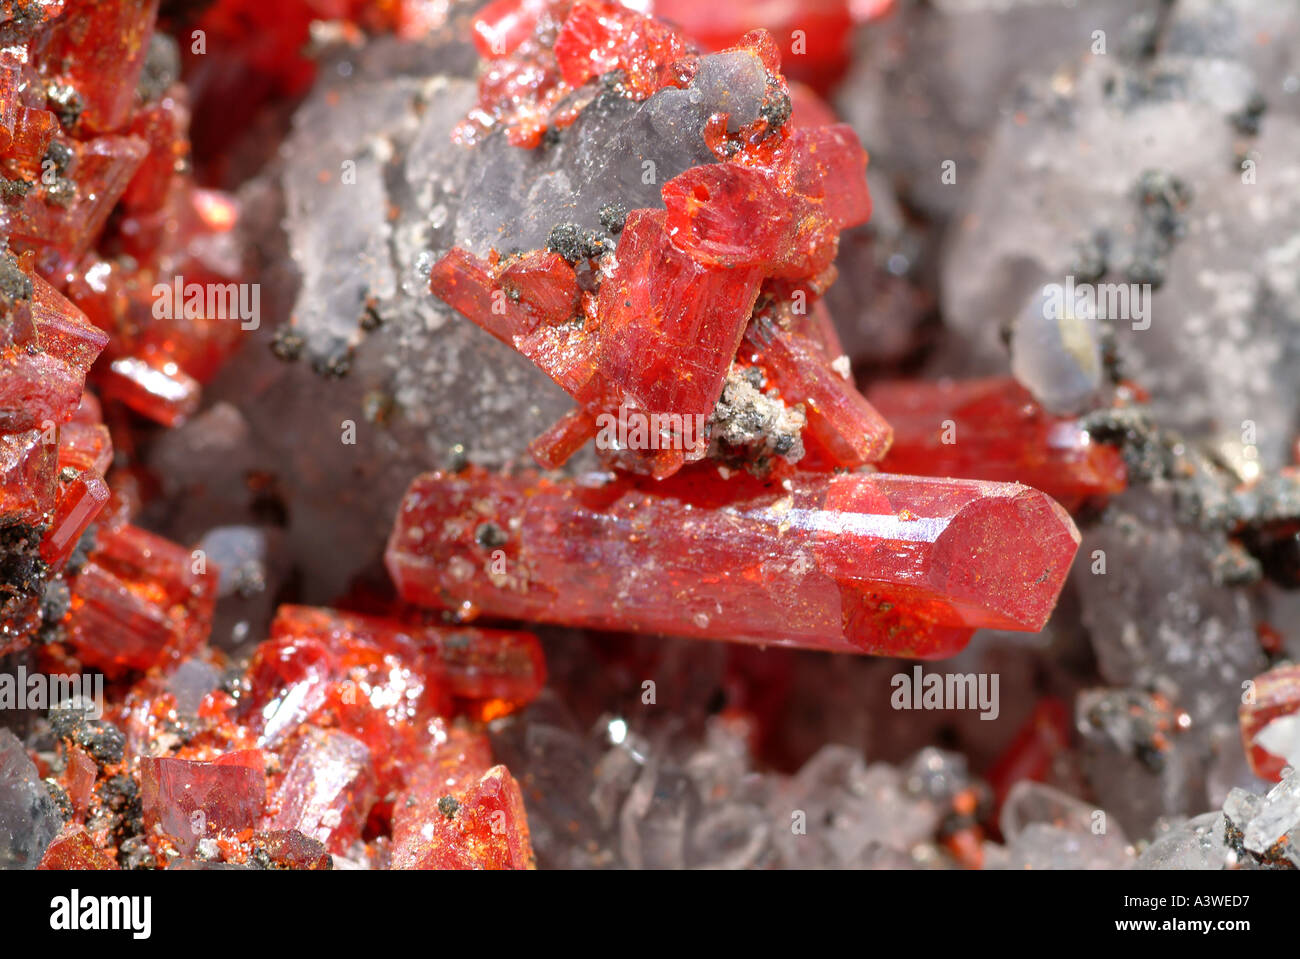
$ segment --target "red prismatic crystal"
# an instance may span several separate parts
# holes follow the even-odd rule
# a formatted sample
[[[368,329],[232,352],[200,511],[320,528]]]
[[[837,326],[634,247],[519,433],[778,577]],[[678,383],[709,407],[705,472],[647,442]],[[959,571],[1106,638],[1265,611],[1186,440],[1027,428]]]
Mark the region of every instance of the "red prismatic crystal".
[[[70,823],[48,846],[37,868],[43,870],[114,870],[119,867],[108,854],[96,846],[93,839],[84,826]]]
[[[197,410],[202,397],[199,383],[180,369],[177,364],[163,358],[156,362],[134,357],[123,357],[112,362],[98,380],[104,397],[118,400],[158,422],[168,426],[180,425]]]
[[[805,444],[816,447],[817,458],[832,467],[854,467],[877,462],[891,446],[893,434],[891,425],[832,364],[819,344],[805,336],[759,318],[750,327],[746,335],[746,345],[751,361],[765,368],[787,404],[803,403],[806,412],[808,432]]]
[[[517,710],[535,698],[545,682],[545,667],[539,642],[532,634],[508,631],[406,625],[395,621],[319,608],[283,606],[271,627],[271,639],[257,648],[250,669],[251,692],[241,707],[248,723],[268,746],[278,744],[301,723],[326,721],[359,738],[371,749],[383,792],[401,779],[401,763],[417,755],[432,718],[459,710],[477,718],[492,718]]]
[[[1126,471],[1118,450],[1095,442],[1074,420],[1046,413],[1023,387],[1008,377],[959,382],[943,381],[933,383],[909,381],[876,384],[866,394],[894,428],[894,442],[880,467],[895,472],[934,476],[960,476],[1002,482],[1023,482],[1047,493],[1072,511],[1088,500],[1101,500],[1126,488]]]
[[[588,249],[598,267],[579,284],[574,268],[551,251],[536,250],[503,258],[496,250],[485,261],[461,249],[452,249],[432,270],[430,289],[477,324],[530,358],[578,402],[579,407],[530,446],[539,464],[554,469],[594,434],[602,417],[646,423],[647,445],[619,445],[612,460],[619,468],[663,478],[706,455],[702,424],[714,411],[760,292],[802,315],[832,280],[839,232],[870,217],[870,201],[864,174],[867,157],[852,130],[841,123],[818,127],[789,125],[779,105],[784,95],[779,49],[761,29],[741,37],[732,53],[764,67],[773,109],[733,128],[726,113],[715,113],[704,126],[704,142],[722,162],[693,166],[662,185],[663,209],[636,209],[625,216],[611,257],[608,240]],[[574,4],[492,4],[476,22],[480,48],[496,59],[491,70],[532,72],[531,87],[506,97],[487,77],[475,123],[520,122],[520,104],[532,98],[525,145],[536,148],[550,115],[560,93],[617,69],[621,94],[636,99],[689,83],[698,63],[670,29],[617,3],[581,0]],[[888,430],[861,397],[828,367],[837,357],[804,356],[798,343],[773,360],[791,389],[780,398],[810,407],[810,428],[829,450],[817,467],[862,465],[879,457],[888,441]],[[542,15],[563,18],[550,64],[542,36]]]
[[[655,14],[678,27],[690,38],[710,50],[721,50],[733,44],[749,31],[759,28],[771,29],[784,55],[784,70],[789,76],[806,81],[825,91],[843,74],[849,62],[853,21],[848,0],[731,0],[727,3],[708,5],[691,0],[654,0]]]
[[[628,216],[616,250],[617,267],[602,285],[596,302],[600,333],[599,366],[602,383],[644,413],[711,414],[753,307],[761,277],[756,270],[719,267],[701,264],[679,250],[670,239],[664,212],[638,210]]]
[[[0,435],[0,526],[18,523],[37,524],[56,500],[58,448],[47,440],[47,434],[40,429],[23,432]]]
[[[415,777],[415,783],[399,800],[394,809],[393,842],[393,867],[401,869],[526,869],[536,867],[520,787],[504,766],[493,766],[479,778],[461,782],[458,788],[449,788],[425,770]]]
[[[10,233],[14,250],[37,250],[39,268],[48,276],[60,275],[71,269],[94,242],[148,151],[147,143],[137,137],[113,135],[71,145],[75,157],[69,171],[76,185],[75,199],[65,205],[51,201],[47,194],[51,187],[30,190],[22,202],[10,208]]]
[[[1300,760],[1300,665],[1282,665],[1255,678],[1252,699],[1238,708],[1242,740],[1250,767],[1260,778],[1275,782],[1280,781],[1284,767],[1295,766]]]
[[[113,676],[185,658],[206,640],[215,604],[218,575],[213,566],[197,573],[193,554],[187,549],[133,526],[101,529],[95,549],[72,583],[72,606],[67,623],[67,642],[82,661]]]
[[[546,676],[537,638],[525,633],[406,625],[399,622],[317,608],[282,606],[271,628],[271,638],[256,649],[248,672],[249,691],[240,704],[240,717],[266,747],[278,748],[304,724],[335,727],[362,742],[370,751],[378,797],[389,796],[404,785],[409,770],[426,751],[441,722],[440,718],[458,710],[484,720],[516,710],[538,695]]]
[[[257,647],[248,670],[249,691],[240,701],[238,719],[257,736],[260,746],[279,750],[306,724],[335,727],[362,742],[369,749],[381,796],[402,785],[405,766],[419,756],[432,719],[450,711],[446,690],[419,671],[418,664],[339,629],[319,633],[302,629],[282,612],[272,627],[272,638]]]
[[[170,839],[183,855],[192,855],[201,839],[234,836],[256,829],[267,797],[263,755],[257,750],[244,750],[223,756],[212,762],[150,757],[140,758],[141,803],[146,830],[150,833],[158,831]]]
[[[98,766],[88,753],[82,748],[74,746],[67,750],[65,770],[60,782],[73,805],[74,815],[83,816],[90,803],[93,789],[98,775]]]
[[[687,50],[687,45],[672,28],[650,17],[644,16],[613,0],[577,0],[555,40],[554,49],[564,81],[575,89],[593,78],[614,70],[624,71],[627,85],[633,96],[642,99],[676,79],[671,67]]]
[[[51,517],[49,529],[41,545],[42,559],[53,569],[60,569],[68,559],[82,536],[110,498],[110,491],[100,476],[90,472],[83,472],[64,484],[59,491],[58,501]]]
[[[1066,513],[1047,496],[1025,486],[868,474],[798,474],[765,483],[743,475],[722,481],[712,469],[693,469],[661,483],[602,477],[567,483],[532,477],[507,478],[472,469],[459,474],[426,474],[415,481],[403,501],[387,550],[387,565],[404,599],[428,606],[564,624],[924,658],[947,656],[961,647],[976,627],[1037,631],[1046,623],[1078,546],[1080,536]],[[474,536],[474,527],[487,518],[509,533],[495,561]]]
[[[267,828],[275,830],[296,830],[321,842],[332,852],[343,853],[360,837],[370,808],[376,798],[374,772],[369,749],[360,741],[338,730],[313,728],[308,730],[287,752],[287,771],[273,791],[269,806],[274,811]]]
[[[14,432],[35,429],[48,430],[51,425],[67,422],[76,410],[83,392],[86,373],[109,341],[108,336],[94,326],[80,310],[31,269],[30,257],[25,257],[22,268],[31,290],[30,298],[11,301],[7,323],[16,323],[21,331],[12,347],[0,350],[0,432]]]
[[[160,0],[65,0],[64,13],[51,32],[48,60],[61,68],[63,79],[81,94],[84,105],[79,121],[89,133],[114,132],[126,123],[148,48]]]

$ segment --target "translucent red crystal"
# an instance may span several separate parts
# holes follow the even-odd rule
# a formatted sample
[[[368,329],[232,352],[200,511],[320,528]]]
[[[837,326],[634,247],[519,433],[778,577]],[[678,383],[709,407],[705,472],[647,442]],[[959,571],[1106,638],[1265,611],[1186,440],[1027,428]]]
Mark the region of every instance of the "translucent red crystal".
[[[1039,630],[1055,604],[1080,538],[1067,514],[1047,496],[1023,486],[866,474],[794,474],[784,481],[720,480],[712,470],[697,470],[651,486],[613,477],[563,483],[535,477],[505,478],[472,468],[459,474],[429,474],[416,479],[403,501],[387,552],[387,566],[404,599],[433,607],[576,625],[925,658],[949,655],[965,643],[974,627]],[[495,559],[474,537],[474,527],[487,518],[511,534]]]
[[[214,567],[197,572],[192,551],[131,525],[100,530],[94,550],[72,584],[72,607],[66,624],[68,644],[83,662],[113,676],[185,658],[206,640],[215,604],[218,579]]]
[[[466,755],[453,739],[443,750],[414,774],[412,784],[394,806],[393,835],[393,867],[401,869],[527,869],[535,866],[521,789],[505,767],[496,765],[478,775],[474,755]]]
[[[1047,414],[1024,388],[1009,377],[957,382],[903,381],[873,385],[866,395],[894,427],[894,443],[879,466],[892,471],[934,476],[964,476],[1000,482],[1020,482],[1040,489],[1073,511],[1086,501],[1099,501],[1126,488],[1126,472],[1120,453],[1113,447],[1095,443],[1074,419]]]
[[[254,830],[262,814],[266,797],[266,781],[263,755],[257,750],[246,750],[225,755],[211,762],[145,756],[140,759],[141,804],[146,831],[164,834],[184,856],[193,854],[200,840],[231,836]]]
[[[1276,782],[1281,780],[1283,768],[1294,765],[1300,752],[1300,665],[1284,664],[1260,675],[1254,680],[1252,694],[1239,708],[1241,737],[1251,769],[1262,779]]]
[[[421,754],[432,721],[460,710],[488,718],[515,710],[535,697],[545,681],[540,645],[531,634],[506,631],[405,626],[399,622],[317,608],[281,606],[271,628],[271,638],[256,648],[249,669],[249,691],[240,704],[240,717],[266,747],[279,748],[305,723],[334,727],[356,738],[370,750],[381,795],[389,792],[403,782],[403,769]]]
[[[287,770],[272,792],[268,807],[275,811],[269,820],[269,828],[276,830],[293,829],[324,844],[331,852],[344,853],[361,837],[367,814],[376,797],[375,777],[370,751],[362,742],[338,730],[311,728],[286,753]]]
[[[706,5],[690,0],[655,0],[655,13],[709,50],[720,50],[730,46],[751,30],[765,28],[771,31],[785,56],[784,69],[789,76],[808,82],[825,91],[844,73],[849,61],[853,21],[848,0],[731,0],[724,4]]]
[[[37,868],[44,870],[113,870],[118,868],[113,859],[105,852],[97,847],[90,833],[81,824],[69,824],[48,846]]]

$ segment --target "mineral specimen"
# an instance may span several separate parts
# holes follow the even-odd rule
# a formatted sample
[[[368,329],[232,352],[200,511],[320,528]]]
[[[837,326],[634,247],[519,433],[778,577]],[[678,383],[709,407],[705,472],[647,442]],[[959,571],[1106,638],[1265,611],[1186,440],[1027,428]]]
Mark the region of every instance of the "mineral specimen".
[[[843,125],[789,128],[789,94],[777,69],[779,56],[769,35],[757,30],[723,53],[691,58],[671,31],[614,4],[582,0],[564,17],[553,53],[560,85],[534,105],[539,113],[563,91],[618,68],[622,81],[586,97],[581,109],[550,121],[549,137],[531,150],[519,149],[518,124],[491,134],[474,147],[471,203],[461,208],[454,248],[431,269],[432,290],[488,332],[525,354],[578,402],[581,410],[533,447],[540,463],[559,466],[604,416],[647,418],[655,435],[652,449],[678,452],[654,457],[643,471],[662,478],[706,454],[703,438],[683,435],[683,419],[711,415],[759,296],[797,300],[800,315],[825,284],[840,231],[869,217],[870,202],[862,172],[867,156]],[[888,443],[888,429],[851,388],[814,380],[821,370],[780,332],[763,342],[785,399],[811,407],[810,427],[853,466],[877,458]],[[535,53],[527,46],[501,62],[517,69]],[[630,52],[617,49],[617,36],[630,37]]]
[[[579,482],[497,477],[472,469],[462,474],[431,474],[416,480],[404,501],[386,553],[389,569],[404,599],[440,608],[601,628],[617,628],[871,653],[939,657],[958,651],[975,627],[1038,630],[1047,619],[1077,548],[1078,534],[1066,513],[1053,501],[1028,487],[871,474],[794,474],[778,483],[695,473],[652,485],[596,477]],[[474,532],[486,520],[505,532],[504,543],[484,545]]]
[[[1300,489],[1290,371],[1297,350],[1294,213],[1297,18],[1285,4],[1187,0],[1060,9],[1046,3],[769,0],[698,9],[676,0],[280,0],[26,0],[0,5],[0,671],[86,685],[0,714],[0,866],[49,869],[610,868],[1295,868]],[[888,657],[946,658],[950,680],[995,679],[989,709],[899,710],[889,692],[904,665]],[[853,129],[817,94],[836,95]]]

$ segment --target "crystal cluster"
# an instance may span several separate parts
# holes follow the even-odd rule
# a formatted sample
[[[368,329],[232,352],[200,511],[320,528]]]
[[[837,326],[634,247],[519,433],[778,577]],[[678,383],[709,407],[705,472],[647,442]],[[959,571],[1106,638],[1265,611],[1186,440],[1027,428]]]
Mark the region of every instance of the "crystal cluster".
[[[0,79],[5,248],[0,253],[0,363],[0,455],[4,481],[0,496],[0,656],[35,675],[94,680],[80,700],[47,698],[29,705],[43,713],[28,747],[8,729],[0,730],[0,858],[5,867],[71,869],[236,867],[327,868],[335,865],[525,869],[533,864],[526,817],[511,773],[493,762],[481,725],[518,709],[535,697],[546,679],[540,646],[529,632],[446,627],[391,606],[376,615],[281,605],[266,640],[233,659],[208,643],[219,601],[265,586],[255,530],[212,531],[193,549],[139,526],[154,483],[139,458],[143,420],[178,427],[200,408],[200,388],[260,323],[258,287],[245,280],[236,234],[239,206],[231,194],[197,185],[190,156],[190,90],[180,82],[177,44],[156,26],[158,3],[135,0],[95,4],[74,0],[8,12]],[[240,21],[237,3],[222,3],[204,16],[216,35]],[[423,824],[432,809],[438,814],[438,839],[431,846]],[[415,29],[406,19],[376,22],[374,29]]]
[[[614,478],[560,482],[429,473],[407,491],[386,559],[403,599],[471,617],[482,614],[563,624],[923,657],[950,656],[980,627],[1038,630],[1047,619],[1078,544],[1073,522],[1051,499],[1019,486],[937,481],[879,474],[829,475],[879,462],[893,439],[889,425],[848,380],[846,360],[820,296],[832,281],[839,233],[870,216],[864,153],[848,128],[795,115],[774,39],[760,29],[720,53],[696,56],[674,31],[616,4],[583,0],[525,7],[538,21],[533,33],[486,45],[509,96],[490,78],[461,136],[472,143],[471,201],[460,209],[456,246],[431,267],[430,289],[490,334],[530,359],[578,402],[578,407],[529,446],[539,466],[558,469],[591,437]],[[499,4],[480,20],[480,35],[501,39]],[[734,443],[746,418],[770,441]],[[610,441],[607,426],[631,420],[643,426]],[[588,566],[598,552],[609,572],[592,576]],[[1040,434],[1017,445],[1047,445]]]
[[[1296,174],[1300,19],[1283,5],[1224,0],[1058,5],[991,1],[745,0],[710,8],[672,0],[213,0],[38,0],[0,5],[0,869],[879,868],[1300,869],[1300,467],[1295,438]],[[28,703],[15,705],[13,676],[76,680]]]

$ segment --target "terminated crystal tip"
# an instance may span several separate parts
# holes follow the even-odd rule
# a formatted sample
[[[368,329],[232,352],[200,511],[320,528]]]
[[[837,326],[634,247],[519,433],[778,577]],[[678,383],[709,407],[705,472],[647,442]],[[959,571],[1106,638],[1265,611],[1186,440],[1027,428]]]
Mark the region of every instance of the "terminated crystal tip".
[[[1021,485],[866,474],[796,474],[778,483],[737,476],[722,481],[713,470],[690,470],[662,483],[601,477],[578,481],[501,477],[473,468],[457,475],[428,474],[417,479],[405,496],[387,551],[388,568],[406,600],[433,607],[601,629],[617,629],[935,659],[958,651],[977,627],[1038,631],[1051,613],[1081,538],[1067,513],[1047,495]],[[477,541],[473,529],[486,518],[511,533],[508,543],[491,551]]]

